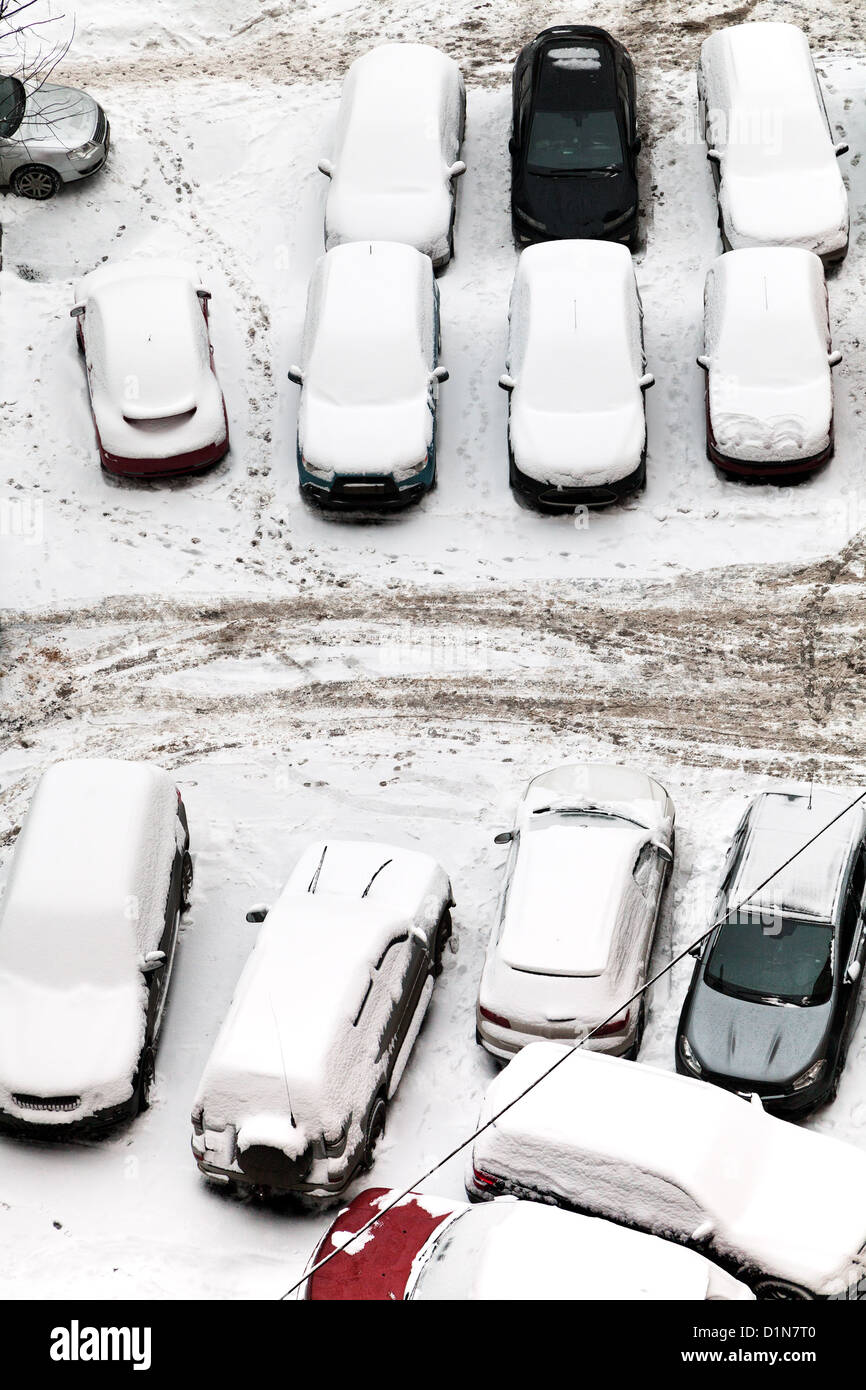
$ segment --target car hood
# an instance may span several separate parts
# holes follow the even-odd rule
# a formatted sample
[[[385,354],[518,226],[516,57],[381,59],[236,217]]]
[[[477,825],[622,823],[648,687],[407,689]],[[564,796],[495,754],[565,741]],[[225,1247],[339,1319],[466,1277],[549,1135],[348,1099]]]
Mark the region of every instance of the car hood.
[[[808,169],[799,175],[789,170],[774,176],[769,170],[760,177],[740,175],[727,158],[722,161],[722,181],[719,198],[731,242],[734,247],[785,245],[802,246],[822,256],[839,249],[847,240],[849,219],[847,193],[835,160],[820,169]]]
[[[65,151],[77,148],[91,140],[96,131],[99,109],[95,100],[85,93],[70,87],[52,84],[42,84],[34,91],[28,93],[24,117],[14,138],[28,144],[34,144]]]
[[[802,1007],[748,1001],[719,992],[700,981],[684,1015],[683,1029],[701,1064],[712,1073],[743,1083],[741,1089],[748,1089],[749,1081],[761,1086],[780,1085],[790,1081],[821,1057],[831,1019],[832,1003]]]
[[[0,1105],[5,1092],[15,1092],[41,1096],[80,1095],[93,1099],[93,1108],[118,1103],[128,1097],[143,1042],[147,993],[143,980],[106,986],[81,985],[65,990],[45,987],[4,972],[0,974]]]
[[[432,440],[433,416],[428,406],[426,393],[398,402],[380,405],[347,405],[328,400],[314,392],[305,390],[302,395],[299,419],[299,445],[304,459],[321,468],[327,468],[339,474],[387,474],[399,478],[409,475],[415,466],[423,462]]]
[[[611,220],[627,212],[637,201],[637,186],[634,178],[627,170],[607,175],[580,174],[576,175],[538,175],[523,171],[516,180],[513,200],[516,211],[542,224],[551,238],[604,237],[604,219]]]
[[[523,473],[536,480],[564,487],[611,483],[628,476],[639,467],[646,440],[646,428],[642,395],[635,381],[632,400],[607,410],[550,411],[536,408],[524,400],[519,383],[512,396],[510,431],[515,462]]]

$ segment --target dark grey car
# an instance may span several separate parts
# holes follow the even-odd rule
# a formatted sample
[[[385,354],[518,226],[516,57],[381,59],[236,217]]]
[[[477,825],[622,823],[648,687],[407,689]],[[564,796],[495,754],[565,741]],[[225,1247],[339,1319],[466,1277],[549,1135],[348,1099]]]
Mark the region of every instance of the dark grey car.
[[[701,951],[679,1021],[676,1048],[677,1070],[744,1094],[757,1094],[768,1110],[783,1115],[800,1115],[835,1096],[856,1016],[866,945],[863,896],[866,883],[866,816],[860,804],[845,812],[850,797],[817,788],[810,794],[764,793],[751,804],[738,827],[728,853],[712,919],[720,923]],[[758,886],[802,847],[809,845],[759,891]],[[828,828],[809,844],[824,825]]]

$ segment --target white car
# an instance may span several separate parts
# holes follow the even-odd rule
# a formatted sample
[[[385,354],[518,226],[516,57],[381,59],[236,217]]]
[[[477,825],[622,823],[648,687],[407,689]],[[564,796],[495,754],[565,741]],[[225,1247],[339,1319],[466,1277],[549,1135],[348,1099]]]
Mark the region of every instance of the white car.
[[[613,765],[589,764],[559,767],[532,780],[520,804],[514,829],[496,837],[511,844],[498,911],[498,919],[489,941],[477,1002],[477,1040],[495,1056],[507,1059],[527,1044],[542,1038],[574,1040],[605,1024],[585,1045],[603,1051],[634,1056],[639,1048],[645,1021],[645,1001],[617,1010],[617,1005],[640,988],[646,980],[662,895],[674,856],[674,805],[664,787],[640,771]]]
[[[849,230],[848,197],[836,160],[849,147],[834,143],[807,38],[796,25],[780,22],[752,22],[716,30],[702,44],[697,76],[699,112],[718,189],[720,227],[726,248],[790,245],[811,250],[828,262],[841,259],[847,251]]]
[[[15,848],[0,912],[0,1127],[19,1133],[58,1136],[81,1130],[99,1130],[146,1109],[181,917],[188,900],[192,877],[187,820],[180,793],[169,773],[150,764],[106,759],[75,759],[54,764],[40,778]]]
[[[708,271],[705,287],[705,350],[697,362],[706,372],[707,455],[720,469],[738,475],[784,478],[812,470],[829,459],[833,450],[833,394],[831,370],[841,359],[841,353],[832,350],[823,264],[814,253],[793,246],[735,250],[717,259]]]
[[[866,1155],[856,1147],[768,1115],[757,1100],[750,1102],[720,1088],[669,1072],[546,1041],[524,1048],[488,1087],[479,1120],[479,1127],[514,1100],[515,1104],[473,1141],[465,1182],[471,1199],[486,1199],[505,1193],[571,1207],[692,1246],[748,1284],[759,1298],[858,1298],[866,1268]]]
[[[642,328],[642,309],[630,253],[625,246],[592,240],[551,241],[528,247],[519,258],[510,301],[506,372],[498,382],[509,394],[509,453],[511,486],[543,511],[573,510],[576,505],[604,505],[645,485],[647,443],[644,392],[655,380],[646,370]]]
[[[215,1183],[322,1198],[342,1190],[359,1169],[371,1165],[376,1141],[384,1129],[387,1103],[396,1089],[424,1017],[451,929],[451,888],[444,870],[427,854],[382,844],[336,840],[307,847],[273,909],[253,908],[247,919],[265,923],[238,982],[229,1011],[204,1070],[192,1113],[192,1150],[201,1172]]]
[[[453,252],[456,178],[465,172],[465,164],[459,157],[465,122],[465,90],[458,64],[432,46],[410,43],[390,43],[377,48],[353,62],[344,81],[333,158],[320,161],[319,170],[331,179],[325,214],[326,250],[353,241],[384,240],[403,242],[428,255],[437,269],[447,263]]]
[[[290,367],[289,378],[301,387],[298,417],[297,460],[302,494],[314,503],[335,508],[397,509],[415,501],[435,484],[438,387],[449,375],[440,365],[439,294],[430,259],[409,246],[390,242],[365,242],[338,247],[318,260],[309,285],[301,365]]]
[[[227,413],[215,371],[208,327],[208,292],[195,267],[185,262],[165,259],[108,262],[84,277],[76,287],[74,308],[79,346],[84,355],[98,447],[103,468],[110,473],[135,477],[162,477],[194,472],[213,464],[225,455],[229,446]]]
[[[538,1203],[503,1199],[479,1206],[413,1192],[397,1201],[398,1193],[375,1188],[364,1191],[340,1212],[315,1251],[309,1266],[333,1256],[305,1281],[302,1296],[311,1300],[515,1301],[520,1300],[751,1300],[753,1296],[747,1287],[694,1251],[603,1221]],[[354,1243],[350,1236],[378,1215],[377,1222]]]

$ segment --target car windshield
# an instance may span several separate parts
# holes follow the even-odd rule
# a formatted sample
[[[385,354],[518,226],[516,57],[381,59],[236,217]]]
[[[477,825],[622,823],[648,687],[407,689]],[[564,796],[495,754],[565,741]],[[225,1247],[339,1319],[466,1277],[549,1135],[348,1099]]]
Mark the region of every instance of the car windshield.
[[[9,138],[16,132],[22,121],[26,104],[26,94],[24,86],[17,78],[5,76],[0,78],[0,137]]]
[[[826,1002],[832,992],[834,930],[829,924],[781,916],[739,914],[722,925],[708,956],[704,979],[709,986],[724,993],[762,1002],[812,1005]]]
[[[575,111],[567,112],[536,109],[533,115],[529,138],[527,164],[531,172],[546,173],[611,172],[621,171],[623,165],[623,149],[616,116],[614,110]]]

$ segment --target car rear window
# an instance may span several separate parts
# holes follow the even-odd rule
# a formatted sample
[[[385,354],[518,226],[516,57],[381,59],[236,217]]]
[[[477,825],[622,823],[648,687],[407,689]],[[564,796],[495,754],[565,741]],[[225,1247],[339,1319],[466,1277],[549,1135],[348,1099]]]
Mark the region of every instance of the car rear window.
[[[812,1005],[826,1002],[832,993],[834,928],[827,924],[799,919],[756,915],[731,919],[720,928],[707,960],[704,979],[709,986],[725,993],[762,1002]]]
[[[5,76],[0,78],[0,137],[7,138],[11,137],[21,124],[26,104],[26,92],[21,82],[16,78]]]

